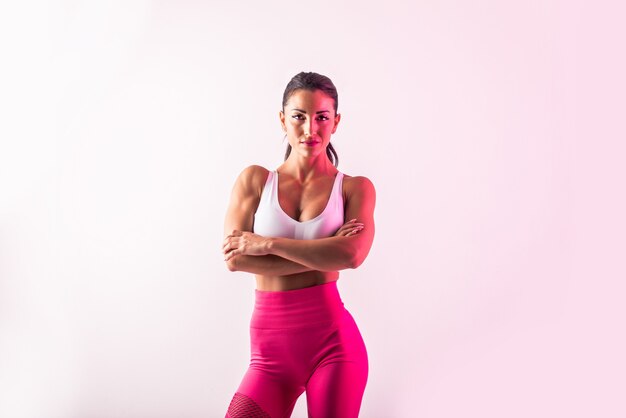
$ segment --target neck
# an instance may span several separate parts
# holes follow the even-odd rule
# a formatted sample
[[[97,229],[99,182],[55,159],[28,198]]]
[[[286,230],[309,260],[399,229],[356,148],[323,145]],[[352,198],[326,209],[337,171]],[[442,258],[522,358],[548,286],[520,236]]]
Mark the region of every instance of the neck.
[[[326,154],[321,154],[314,158],[305,158],[292,153],[288,158],[277,170],[283,173],[287,173],[302,182],[306,182],[313,177],[329,175],[333,175],[338,171],[328,158]]]

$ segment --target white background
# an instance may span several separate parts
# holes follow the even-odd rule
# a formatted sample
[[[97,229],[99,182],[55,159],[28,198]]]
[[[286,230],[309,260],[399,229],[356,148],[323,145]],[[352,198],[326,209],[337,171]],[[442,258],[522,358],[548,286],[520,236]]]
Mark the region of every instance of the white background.
[[[337,86],[342,121],[333,139],[343,173],[368,176],[377,187],[377,236],[368,260],[358,270],[344,271],[338,284],[345,304],[358,323],[369,351],[370,373],[361,411],[364,418],[424,417],[623,417],[626,370],[624,328],[624,138],[625,93],[624,8],[616,2],[544,1],[317,2],[247,1],[62,1],[0,6],[0,371],[0,416],[8,418],[141,418],[222,417],[249,361],[248,325],[253,306],[254,280],[249,274],[227,272],[220,255],[224,212],[234,179],[245,166],[256,163],[272,169],[281,163],[285,145],[278,120],[283,88],[297,71],[315,71],[329,76]],[[293,417],[306,418],[305,395],[301,396]]]

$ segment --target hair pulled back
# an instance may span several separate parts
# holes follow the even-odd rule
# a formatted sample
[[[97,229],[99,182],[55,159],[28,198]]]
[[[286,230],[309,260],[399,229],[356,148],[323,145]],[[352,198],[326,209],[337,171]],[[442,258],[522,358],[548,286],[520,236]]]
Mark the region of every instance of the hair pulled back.
[[[337,114],[338,104],[338,94],[335,86],[331,80],[326,76],[313,72],[300,72],[293,77],[286,86],[283,96],[282,103],[283,111],[291,95],[297,90],[303,90],[314,91],[319,90],[323,92],[333,99],[335,115]],[[338,165],[338,155],[330,141],[326,149],[326,155],[336,168]],[[291,152],[291,145],[288,144],[285,155],[286,161]]]

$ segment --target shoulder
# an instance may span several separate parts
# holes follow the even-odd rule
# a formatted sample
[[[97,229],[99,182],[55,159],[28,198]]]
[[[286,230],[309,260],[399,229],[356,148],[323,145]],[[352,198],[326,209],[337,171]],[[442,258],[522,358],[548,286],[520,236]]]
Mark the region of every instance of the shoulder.
[[[344,183],[343,190],[344,206],[346,219],[358,218],[362,221],[373,222],[372,218],[376,203],[376,192],[373,183],[369,178],[362,176],[352,176],[344,175]]]
[[[236,180],[235,187],[240,193],[250,196],[260,196],[265,185],[269,172],[266,168],[258,165],[250,165],[242,170]]]
[[[343,190],[347,197],[349,197],[354,194],[358,194],[375,195],[375,188],[371,180],[364,176],[350,176],[344,173],[343,185],[344,183]]]
[[[269,170],[262,166],[258,165],[250,165],[242,170],[239,177],[247,179],[254,178],[261,176],[266,177],[269,172]]]
[[[237,182],[243,185],[252,186],[256,186],[260,185],[263,186],[267,178],[269,171],[265,168],[261,166],[257,165],[250,165],[242,170],[237,178]]]

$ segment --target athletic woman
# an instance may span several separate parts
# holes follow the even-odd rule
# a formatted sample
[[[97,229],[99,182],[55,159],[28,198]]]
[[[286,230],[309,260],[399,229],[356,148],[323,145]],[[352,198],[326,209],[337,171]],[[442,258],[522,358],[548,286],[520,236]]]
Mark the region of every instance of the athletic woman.
[[[328,77],[315,73],[302,72],[293,77],[286,87],[279,116],[281,125],[289,143],[284,162],[273,172],[259,166],[251,166],[243,170],[235,182],[225,220],[224,257],[229,270],[253,273],[256,279],[255,304],[250,324],[251,354],[250,365],[229,405],[226,418],[254,417],[263,418],[289,418],[298,398],[305,390],[309,418],[357,418],[368,376],[368,356],[361,334],[351,314],[345,309],[336,285],[340,270],[358,268],[368,255],[374,236],[375,188],[368,178],[345,175],[337,170],[338,157],[329,140],[340,122],[336,87]]]

